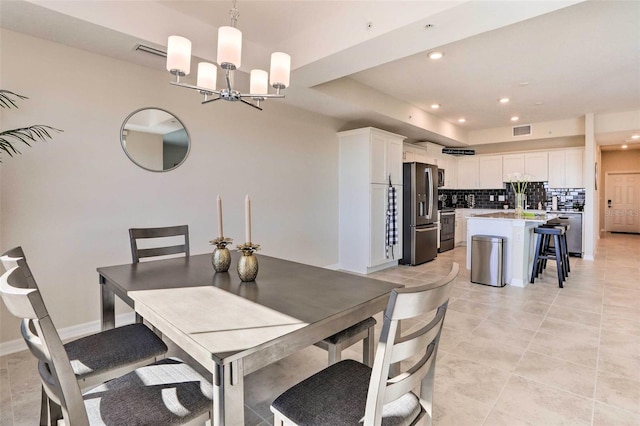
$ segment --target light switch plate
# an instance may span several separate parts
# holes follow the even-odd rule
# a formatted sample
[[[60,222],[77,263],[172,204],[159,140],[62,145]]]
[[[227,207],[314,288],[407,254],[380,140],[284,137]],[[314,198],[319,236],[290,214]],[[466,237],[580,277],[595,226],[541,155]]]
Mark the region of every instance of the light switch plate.
[[[505,201],[505,196],[503,195],[499,195],[498,197],[498,201]]]

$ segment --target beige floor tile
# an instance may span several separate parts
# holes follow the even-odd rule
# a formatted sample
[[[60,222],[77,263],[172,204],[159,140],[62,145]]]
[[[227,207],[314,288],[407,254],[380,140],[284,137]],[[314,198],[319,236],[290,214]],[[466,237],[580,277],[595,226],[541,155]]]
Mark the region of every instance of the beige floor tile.
[[[493,312],[495,308],[488,304],[475,302],[469,300],[463,299],[459,299],[449,303],[448,310],[451,311],[451,310],[475,316],[482,318],[485,318]]]
[[[510,375],[507,371],[489,367],[485,365],[451,354],[438,363],[436,370],[436,387],[441,398],[448,398],[455,394],[459,394],[485,405],[487,409],[486,412],[490,409],[508,380]]]
[[[470,340],[462,342],[450,352],[460,357],[474,361],[485,365],[491,367],[509,371],[513,370],[524,352],[523,348],[502,343],[498,344],[492,340],[476,336],[472,336]]]
[[[449,328],[445,326],[442,331],[439,346],[439,351],[443,351],[450,352],[454,350],[458,345],[464,341],[468,341],[471,337],[471,333],[470,332],[454,329]],[[445,318],[445,325],[446,323],[446,316]]]
[[[595,387],[596,373],[595,368],[590,368],[533,352],[526,352],[516,368],[515,373],[526,378],[534,381],[589,398],[593,397]]]
[[[547,318],[553,318],[594,327],[600,327],[602,316],[601,314],[557,306],[552,306],[547,314]]]
[[[636,426],[640,425],[640,414],[635,413],[597,402],[595,406],[593,422],[593,426]]]
[[[506,327],[500,322],[489,320],[485,320],[473,331],[473,335],[498,342],[526,349],[529,345],[535,334],[535,331],[512,326]]]
[[[596,387],[596,400],[612,406],[640,414],[640,382],[626,377],[600,372],[602,373],[598,373]]]
[[[489,320],[502,323],[506,327],[510,327],[512,326],[537,331],[544,318],[543,316],[521,312],[510,309],[507,305],[497,310],[488,317]]]
[[[595,368],[596,366],[598,351],[598,338],[585,336],[555,335],[538,332],[529,346],[529,350],[561,359],[588,367]]]
[[[568,292],[564,292],[557,297],[554,303],[555,306],[559,306],[597,313],[602,313],[602,295],[584,295],[569,294]]]
[[[513,375],[510,379],[485,424],[524,425],[590,425],[592,416],[592,404],[591,400]]]
[[[559,319],[547,317],[543,321],[539,327],[539,331],[548,334],[559,336],[578,336],[599,337],[599,328],[588,326],[574,322],[566,321]]]
[[[602,320],[602,326],[603,332],[610,331],[614,331],[618,332],[632,335],[636,336],[640,336],[640,321],[624,317],[620,317],[615,315],[604,313]]]
[[[447,310],[445,321],[448,328],[450,328],[466,332],[471,332],[482,322],[483,318],[481,317],[471,315],[453,310]]]
[[[440,426],[454,426],[481,425],[490,410],[485,404],[459,394],[454,393],[446,396],[440,394],[436,386],[433,407],[433,424]]]

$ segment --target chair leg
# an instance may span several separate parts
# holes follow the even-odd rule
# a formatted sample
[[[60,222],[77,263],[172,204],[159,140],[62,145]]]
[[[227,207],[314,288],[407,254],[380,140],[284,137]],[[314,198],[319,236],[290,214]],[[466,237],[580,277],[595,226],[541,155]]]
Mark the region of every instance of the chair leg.
[[[432,362],[426,375],[423,379],[421,383],[420,394],[420,399],[423,406],[426,412],[421,422],[423,424],[430,426],[432,425],[433,415],[433,400],[435,377],[435,362]],[[437,354],[433,354],[434,357]]]
[[[557,267],[557,274],[560,288],[563,288],[564,275],[562,258],[560,245],[559,236],[555,235],[554,234],[555,251]]]
[[[367,336],[363,340],[363,363],[369,367],[373,367],[374,355],[375,351],[374,344],[374,327],[369,327],[367,332]]]
[[[331,344],[329,345],[328,346],[328,364],[329,366],[341,361],[341,353],[342,351],[340,345],[335,345]]]
[[[41,404],[40,421],[39,426],[49,426],[49,399],[45,391],[43,386],[41,389]]]

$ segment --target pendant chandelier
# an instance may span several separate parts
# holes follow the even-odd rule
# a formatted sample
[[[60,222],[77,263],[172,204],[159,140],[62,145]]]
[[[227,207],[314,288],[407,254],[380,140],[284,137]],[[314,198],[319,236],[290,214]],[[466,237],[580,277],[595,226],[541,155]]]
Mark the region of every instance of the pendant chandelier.
[[[199,91],[203,96],[203,104],[219,100],[238,101],[261,110],[260,102],[270,98],[285,98],[281,91],[289,86],[291,58],[288,54],[280,52],[272,52],[271,59],[270,75],[265,70],[253,69],[250,73],[250,93],[245,94],[231,87],[230,73],[241,66],[242,33],[236,27],[239,14],[234,0],[233,7],[230,11],[231,19],[231,26],[224,26],[219,28],[218,33],[217,65],[212,63],[202,62],[198,64],[197,82],[195,86],[180,82],[180,77],[190,74],[191,52],[191,41],[184,37],[173,35],[168,38],[167,59],[167,70],[176,77],[175,81],[171,81],[170,84],[185,88]],[[226,86],[218,91],[216,87],[218,66],[224,71]],[[268,94],[268,84],[275,88],[275,93]],[[253,102],[246,100],[250,98]]]

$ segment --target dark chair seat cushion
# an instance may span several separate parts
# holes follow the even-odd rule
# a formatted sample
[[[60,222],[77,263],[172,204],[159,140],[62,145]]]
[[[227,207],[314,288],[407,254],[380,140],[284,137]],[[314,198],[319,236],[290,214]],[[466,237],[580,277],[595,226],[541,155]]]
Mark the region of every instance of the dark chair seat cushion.
[[[373,317],[370,317],[348,328],[325,339],[324,341],[331,344],[338,344],[349,339],[354,336],[366,330],[371,327],[375,326],[377,322]]]
[[[74,372],[79,380],[80,379],[103,373],[117,367],[121,367],[163,355],[168,349],[164,342],[146,326],[141,323],[137,323],[116,328],[75,340],[64,345],[71,363]]]
[[[168,358],[151,365],[139,368],[128,374],[110,381],[86,393],[84,399],[90,424],[113,426],[169,425],[182,424],[212,410],[213,389],[211,384],[188,365],[176,358]]]
[[[299,425],[329,425],[333,426],[352,425],[362,425],[371,373],[371,368],[354,360],[347,360],[336,363],[294,386],[281,395],[273,402],[272,407],[289,419]],[[402,426],[409,425],[417,418],[421,411],[421,406],[416,395],[411,392],[396,400],[384,406],[382,425],[387,426]]]

